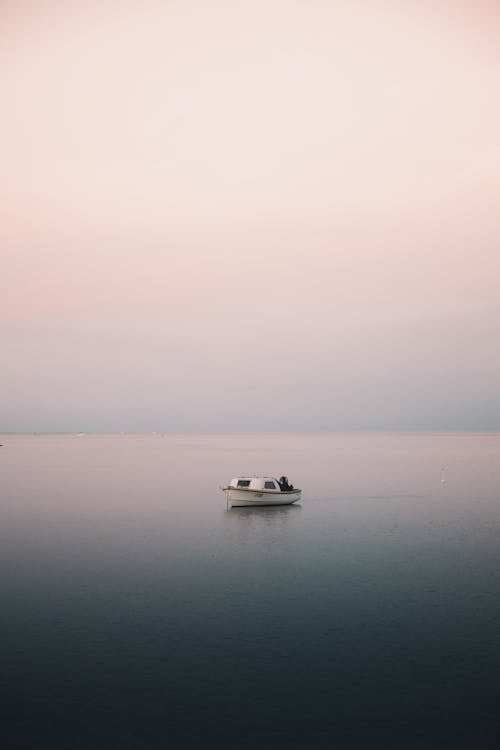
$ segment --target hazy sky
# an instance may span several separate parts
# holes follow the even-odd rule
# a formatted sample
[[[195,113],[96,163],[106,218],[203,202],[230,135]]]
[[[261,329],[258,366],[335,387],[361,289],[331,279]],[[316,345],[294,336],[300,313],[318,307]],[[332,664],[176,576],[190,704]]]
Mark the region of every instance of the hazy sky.
[[[0,0],[0,169],[1,431],[376,429],[500,428],[500,5],[497,1],[428,0],[256,0]]]

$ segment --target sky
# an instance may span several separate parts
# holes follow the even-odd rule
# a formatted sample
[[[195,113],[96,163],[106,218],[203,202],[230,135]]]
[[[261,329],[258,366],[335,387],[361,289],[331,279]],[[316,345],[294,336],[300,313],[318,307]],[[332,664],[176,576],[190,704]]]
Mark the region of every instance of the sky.
[[[500,429],[500,3],[483,0],[282,0],[0,0],[0,304],[1,308],[0,431],[208,431]]]

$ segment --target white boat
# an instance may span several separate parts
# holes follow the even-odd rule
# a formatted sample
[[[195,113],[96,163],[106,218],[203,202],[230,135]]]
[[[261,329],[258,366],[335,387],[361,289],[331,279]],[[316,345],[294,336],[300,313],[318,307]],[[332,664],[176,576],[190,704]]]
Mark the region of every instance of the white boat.
[[[301,496],[301,490],[293,487],[284,476],[279,480],[273,477],[246,476],[233,478],[228,486],[222,488],[226,495],[228,506],[236,507],[251,506],[282,505],[288,505],[297,502]]]

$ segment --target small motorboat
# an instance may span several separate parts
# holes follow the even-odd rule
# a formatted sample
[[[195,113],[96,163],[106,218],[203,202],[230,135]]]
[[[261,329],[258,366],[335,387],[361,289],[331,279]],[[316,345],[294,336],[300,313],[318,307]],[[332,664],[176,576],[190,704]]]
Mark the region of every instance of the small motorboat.
[[[221,488],[225,492],[228,506],[234,507],[253,506],[288,505],[297,502],[301,496],[301,490],[293,487],[288,481],[287,477],[282,476],[279,480],[273,477],[246,476],[233,478],[228,486]]]

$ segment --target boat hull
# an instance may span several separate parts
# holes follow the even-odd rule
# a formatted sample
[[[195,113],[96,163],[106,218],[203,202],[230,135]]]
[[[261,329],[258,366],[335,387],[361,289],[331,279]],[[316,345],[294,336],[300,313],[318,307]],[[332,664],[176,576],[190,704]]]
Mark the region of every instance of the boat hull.
[[[260,506],[281,505],[290,505],[300,500],[301,490],[283,492],[281,491],[270,491],[229,488],[225,488],[227,503],[232,507]]]

